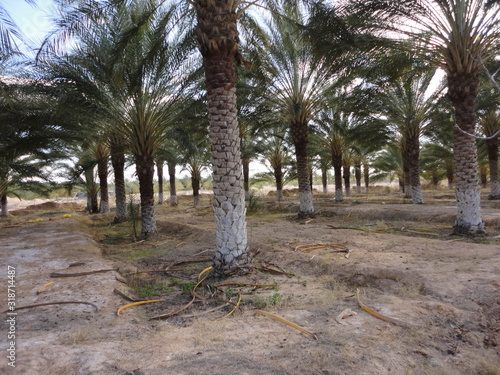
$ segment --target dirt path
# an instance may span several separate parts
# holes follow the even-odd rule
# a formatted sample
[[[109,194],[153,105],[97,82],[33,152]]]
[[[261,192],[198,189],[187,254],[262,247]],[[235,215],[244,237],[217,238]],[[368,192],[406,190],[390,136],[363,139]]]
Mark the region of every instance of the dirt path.
[[[99,313],[87,304],[47,306],[18,311],[16,318],[16,368],[9,367],[4,354],[0,362],[0,373],[5,374],[49,375],[65,374],[222,374],[428,374],[500,374],[500,249],[498,245],[465,242],[452,238],[437,239],[397,235],[381,231],[398,225],[379,222],[374,230],[332,229],[363,224],[350,221],[355,214],[321,216],[310,222],[291,220],[283,214],[251,217],[247,220],[252,249],[259,251],[256,257],[257,269],[270,262],[294,274],[290,277],[257,270],[248,276],[225,281],[267,284],[275,283],[277,287],[257,290],[235,286],[218,294],[207,288],[198,290],[206,299],[194,303],[190,309],[165,321],[150,321],[149,317],[183,307],[192,297],[181,292],[165,291],[165,302],[131,308],[116,316],[116,309],[128,302],[112,292],[115,287],[134,294],[116,279],[113,271],[78,277],[50,278],[51,272],[70,273],[117,268],[121,271],[161,269],[172,262],[192,259],[199,252],[213,249],[213,221],[207,207],[195,211],[185,205],[175,209],[161,207],[158,211],[159,238],[140,244],[98,244],[89,234],[89,226],[74,218],[63,218],[60,212],[37,222],[20,221],[1,227],[0,260],[4,268],[4,286],[7,282],[6,265],[16,266],[16,304],[21,306],[52,301],[83,301],[97,304]],[[269,318],[253,313],[256,306],[299,324],[317,336],[315,340]],[[378,319],[361,310],[353,295],[360,288],[363,302],[380,313],[416,325],[399,326]],[[170,276],[158,275],[170,284],[174,277],[193,281],[206,264],[196,264],[175,269]],[[329,249],[295,250],[298,245],[343,244],[351,251],[348,258]],[[219,321],[231,308],[209,311],[229,301],[237,293],[242,293],[242,306],[230,317]],[[8,352],[7,321],[2,320],[0,348],[3,353]],[[390,207],[406,221],[405,206]],[[52,280],[56,282],[37,294],[39,288]],[[338,315],[347,309],[351,309],[342,320]],[[6,293],[2,291],[2,306],[6,306]],[[69,267],[78,261],[86,264]]]

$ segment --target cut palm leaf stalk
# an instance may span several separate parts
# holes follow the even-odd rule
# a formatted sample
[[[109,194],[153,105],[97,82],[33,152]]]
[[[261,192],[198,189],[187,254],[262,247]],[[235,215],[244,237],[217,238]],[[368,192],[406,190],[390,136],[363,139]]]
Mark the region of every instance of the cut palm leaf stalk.
[[[263,262],[261,267],[257,267],[254,269],[275,274],[284,275],[288,277],[290,277],[294,276],[294,274],[290,272],[288,272],[282,268],[274,264],[269,263],[265,263]]]
[[[229,283],[224,283],[213,285],[214,287],[231,286],[236,286],[241,287],[248,286],[264,288],[269,287],[277,287],[277,284],[258,284],[240,283],[231,282]]]
[[[407,327],[413,326],[418,327],[422,326],[417,324],[412,323],[408,323],[394,318],[388,317],[378,313],[372,309],[363,304],[360,299],[359,294],[359,289],[357,289],[356,298],[357,296],[357,301],[359,305],[363,310],[377,318],[397,325]]]
[[[115,288],[113,291],[116,294],[120,296],[129,301],[133,302],[137,302],[137,299],[130,297],[119,290]]]
[[[50,282],[42,286],[37,290],[36,294],[40,294],[43,290],[44,289],[49,286],[55,283],[56,282]]]
[[[211,266],[209,267],[208,267],[201,271],[199,275],[198,276],[198,280],[200,280],[202,276],[206,273],[207,273],[213,269],[213,267]],[[204,278],[208,277],[208,273],[207,276]]]
[[[233,309],[227,314],[221,318],[220,318],[216,320],[221,320],[226,318],[232,315],[236,309],[238,309],[239,306],[242,298],[242,294],[240,293],[239,293],[237,302],[236,303]]]
[[[37,304],[25,306],[17,307],[16,305],[15,311],[25,309],[43,306],[57,305],[64,304],[85,304],[93,306],[95,308],[96,312],[99,312],[99,309],[97,305],[93,303],[89,302],[79,301],[59,301],[57,302],[52,302]],[[8,310],[4,311],[8,313]]]
[[[230,303],[226,303],[222,305],[205,311],[194,314],[186,315],[183,316],[183,318],[193,318],[208,314],[222,309],[226,307],[231,305]]]
[[[281,323],[289,326],[316,340],[317,340],[317,336],[311,332],[302,327],[279,316],[269,312],[263,310],[257,309],[253,310],[259,314],[269,317]]]
[[[166,267],[168,268],[165,268],[165,272],[169,271],[172,268],[178,266],[196,263],[199,263],[208,262],[212,260],[211,258],[209,259],[198,259],[194,260],[177,262],[173,262]]]
[[[121,312],[126,309],[130,307],[131,307],[144,304],[160,302],[165,301],[164,299],[157,299],[159,300],[155,300],[141,301],[128,304],[121,307],[117,310],[117,315],[120,315]]]
[[[187,244],[187,242],[182,242],[178,243],[175,247],[177,248],[183,245]]]
[[[205,276],[200,280],[198,282],[193,288],[191,292],[192,292],[193,297],[190,302],[177,311],[152,317],[150,320],[159,319],[166,319],[175,315],[176,315],[190,307],[193,304],[197,297],[196,296],[196,290],[199,285],[207,278],[209,274],[207,273],[214,267],[208,267],[201,272],[198,277],[200,278],[201,276],[205,274]]]
[[[50,277],[56,278],[69,277],[73,277],[84,276],[99,273],[109,272],[119,270],[116,268],[112,268],[114,269],[105,269],[93,271],[77,273],[67,273],[69,274],[55,272],[50,274]]]

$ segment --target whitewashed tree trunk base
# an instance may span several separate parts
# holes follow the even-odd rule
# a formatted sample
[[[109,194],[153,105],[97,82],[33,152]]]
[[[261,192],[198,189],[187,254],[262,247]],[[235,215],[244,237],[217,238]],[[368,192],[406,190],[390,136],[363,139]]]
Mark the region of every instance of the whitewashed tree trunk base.
[[[101,201],[100,209],[100,213],[109,213],[110,211],[109,202],[103,201]]]
[[[200,197],[201,196],[197,195],[193,197],[193,207],[197,208],[198,206],[199,208],[200,202]]]
[[[173,206],[177,206],[178,204],[178,200],[176,195],[171,195],[170,198],[170,205]]]
[[[158,199],[158,205],[162,205],[164,201],[164,196],[163,192],[159,192]]]
[[[488,197],[489,200],[500,200],[500,181],[491,181],[491,191]]]
[[[277,190],[277,201],[281,202],[284,199],[283,190]]]
[[[312,191],[304,191],[299,193],[300,209],[299,214],[299,218],[304,218],[314,216],[313,198]]]
[[[454,233],[459,234],[468,234],[470,235],[485,234],[485,223],[481,219],[480,197],[479,190],[473,189],[462,191],[456,191],[457,201],[457,219],[454,226]]]
[[[424,204],[423,194],[421,188],[421,186],[412,186],[411,188],[411,192],[412,200],[413,204]]]
[[[143,238],[147,238],[157,233],[154,211],[154,206],[141,206],[141,219],[142,227],[141,234]]]
[[[335,192],[335,200],[336,202],[340,202],[343,201],[343,193],[342,189],[337,189]]]

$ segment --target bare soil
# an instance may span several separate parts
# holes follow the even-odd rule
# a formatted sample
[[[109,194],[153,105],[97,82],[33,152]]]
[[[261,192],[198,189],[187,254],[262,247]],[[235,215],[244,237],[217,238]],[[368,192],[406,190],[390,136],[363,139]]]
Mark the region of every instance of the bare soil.
[[[156,206],[158,235],[146,241],[135,241],[131,222],[111,226],[112,214],[88,216],[77,203],[47,202],[13,212],[14,216],[0,222],[0,257],[3,268],[2,306],[6,306],[7,265],[16,267],[16,307],[59,301],[91,302],[99,307],[98,312],[89,304],[66,304],[28,308],[16,312],[16,368],[8,366],[5,354],[9,348],[6,319],[1,322],[1,374],[128,374],[133,375],[186,374],[408,374],[428,375],[449,374],[500,375],[500,202],[482,200],[488,235],[474,239],[450,235],[456,210],[451,192],[435,191],[426,194],[426,205],[412,205],[397,194],[354,196],[336,204],[330,196],[316,195],[315,204],[318,214],[313,220],[296,220],[297,197],[291,194],[279,205],[271,197],[261,197],[248,215],[248,233],[256,270],[248,275],[219,280],[211,276],[196,288],[194,303],[191,291],[200,273],[209,266],[214,249],[214,226],[209,196],[203,196],[201,208],[193,209],[189,197],[181,197],[179,207]],[[165,301],[126,308],[117,316],[117,309],[131,302],[113,292],[114,288],[137,300],[161,299]],[[315,339],[277,320],[256,313],[256,308],[273,313],[313,333]],[[355,296],[358,290],[362,302],[377,313],[407,323],[397,324],[374,317],[361,308]],[[51,277],[52,272],[72,274],[97,270],[110,271],[71,277]],[[167,319],[150,320],[155,316],[183,309]],[[246,286],[242,284],[272,285],[267,287]]]

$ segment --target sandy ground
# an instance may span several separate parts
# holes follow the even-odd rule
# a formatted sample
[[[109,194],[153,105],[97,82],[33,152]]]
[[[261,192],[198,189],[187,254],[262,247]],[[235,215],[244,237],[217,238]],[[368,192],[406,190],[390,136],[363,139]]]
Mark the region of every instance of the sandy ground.
[[[182,198],[180,207],[157,206],[159,236],[145,242],[134,243],[130,224],[124,224],[119,235],[109,223],[113,215],[85,215],[75,203],[45,203],[15,212],[16,216],[0,223],[0,258],[3,270],[2,306],[7,306],[7,264],[16,268],[16,307],[59,301],[81,301],[96,304],[100,311],[87,304],[70,304],[36,307],[18,311],[16,317],[16,368],[9,367],[7,357],[9,323],[4,319],[1,324],[0,370],[2,374],[227,374],[500,374],[500,258],[498,213],[495,203],[484,201],[483,213],[489,229],[487,237],[476,239],[449,236],[455,208],[449,194],[436,193],[423,207],[410,205],[396,195],[377,197],[353,197],[342,204],[335,204],[327,197],[318,196],[314,204],[320,214],[312,221],[296,220],[293,214],[296,207],[294,196],[277,206],[270,198],[261,198],[259,210],[248,217],[248,235],[255,258],[256,270],[247,276],[223,280],[208,279],[196,290],[201,298],[180,313],[164,320],[149,320],[155,315],[174,312],[187,305],[193,298],[178,285],[196,283],[198,274],[211,263],[181,264],[162,271],[174,262],[204,259],[214,252],[214,226],[208,196],[203,199],[201,209],[191,208],[189,198]],[[117,317],[116,310],[129,302],[112,292],[116,288],[138,299],[165,299],[161,302],[128,308]],[[270,312],[297,324],[315,335],[315,339],[275,320],[256,313],[255,307]],[[355,296],[358,289],[363,302],[378,313],[408,323],[400,325],[378,319],[361,309]],[[322,244],[344,245],[350,252],[348,258],[335,247],[301,251],[299,246],[308,247]],[[96,270],[112,270],[89,275],[60,278],[50,277],[51,273],[81,273]],[[135,284],[164,288],[141,298]],[[267,288],[245,287],[241,283],[275,285]],[[241,295],[241,303],[231,316],[221,319],[234,308]],[[233,282],[237,285],[213,287],[223,282]],[[53,281],[50,285],[37,294],[38,288]],[[116,280],[125,277],[128,285]],[[289,273],[276,272],[280,268]]]

